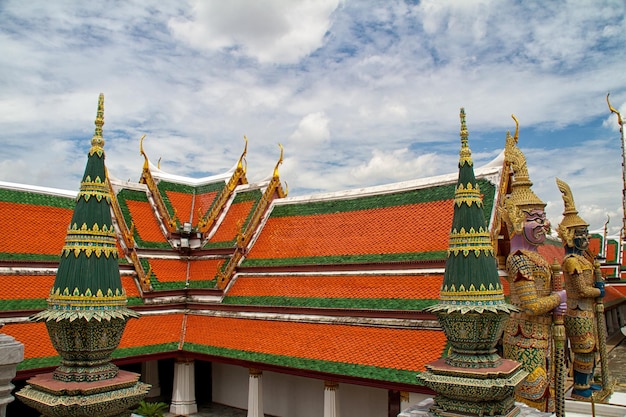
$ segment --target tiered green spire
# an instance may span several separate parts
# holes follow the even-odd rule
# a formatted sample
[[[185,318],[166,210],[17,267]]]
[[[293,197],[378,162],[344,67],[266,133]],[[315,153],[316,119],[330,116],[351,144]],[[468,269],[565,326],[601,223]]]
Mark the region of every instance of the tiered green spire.
[[[105,165],[104,140],[102,134],[102,127],[104,123],[104,96],[100,93],[94,133],[88,155],[88,159],[72,219],[68,229],[56,277],[50,296],[48,310],[38,314],[37,318],[46,320],[65,318],[108,319],[112,317],[135,316],[136,314],[126,308],[126,295],[121,283],[116,242],[116,236],[111,217],[111,197]]]
[[[511,306],[505,302],[502,285],[499,278],[488,226],[484,215],[482,197],[474,174],[472,157],[468,142],[468,131],[466,126],[465,113],[463,107],[460,112],[461,124],[461,146],[459,164],[459,175],[455,193],[455,205],[446,266],[439,303],[429,309],[433,311],[459,311],[463,312],[504,311],[509,312]]]

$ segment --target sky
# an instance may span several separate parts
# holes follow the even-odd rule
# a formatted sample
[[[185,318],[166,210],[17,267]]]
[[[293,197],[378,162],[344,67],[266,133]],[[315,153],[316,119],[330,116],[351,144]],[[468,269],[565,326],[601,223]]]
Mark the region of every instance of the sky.
[[[77,191],[93,133],[99,92],[105,94],[105,147],[109,172],[116,179],[138,181],[141,172],[140,137],[145,134],[144,149],[150,160],[166,172],[198,178],[223,173],[236,164],[248,137],[248,178],[252,183],[270,176],[284,146],[284,164],[278,169],[292,196],[359,188],[457,172],[459,146],[459,108],[465,107],[470,146],[476,167],[490,162],[503,150],[507,131],[515,131],[514,114],[520,121],[519,146],[526,155],[534,192],[547,203],[546,210],[554,228],[562,218],[563,203],[555,181],[556,176],[570,184],[579,214],[597,231],[609,220],[609,234],[618,235],[623,216],[622,141],[616,116],[610,113],[605,96],[626,117],[626,3],[622,0],[466,0],[262,0],[140,0],[88,2],[2,0],[0,6],[0,180]]]

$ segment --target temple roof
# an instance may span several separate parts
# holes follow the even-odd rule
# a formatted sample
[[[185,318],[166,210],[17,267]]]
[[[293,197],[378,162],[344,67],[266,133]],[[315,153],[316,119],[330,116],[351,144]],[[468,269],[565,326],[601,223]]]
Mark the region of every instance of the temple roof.
[[[114,358],[127,362],[166,357],[188,356],[266,369],[283,369],[313,377],[423,391],[414,375],[424,370],[424,364],[441,357],[447,343],[434,315],[424,310],[437,302],[444,277],[450,233],[453,221],[458,173],[450,166],[451,174],[351,190],[287,198],[278,173],[283,149],[271,175],[257,182],[246,179],[246,146],[233,168],[222,174],[196,179],[170,174],[153,165],[140,147],[145,159],[140,182],[110,180],[110,207],[97,212],[114,227],[120,288],[125,291],[129,306],[142,317],[129,321]],[[25,344],[25,361],[18,367],[18,378],[58,365],[59,358],[50,343],[44,324],[28,322],[27,317],[44,309],[58,272],[64,243],[78,193],[0,182],[0,227],[3,231],[0,253],[0,315],[6,324],[1,330]],[[503,174],[503,153],[487,165],[472,168],[483,206],[482,221],[495,250],[507,250],[502,242],[497,208],[507,187],[507,176]],[[539,249],[546,259],[562,258],[563,248],[557,241]],[[504,295],[508,295],[508,284],[501,269],[499,279]],[[82,198],[81,204],[98,202]],[[26,233],[15,225],[26,224]]]

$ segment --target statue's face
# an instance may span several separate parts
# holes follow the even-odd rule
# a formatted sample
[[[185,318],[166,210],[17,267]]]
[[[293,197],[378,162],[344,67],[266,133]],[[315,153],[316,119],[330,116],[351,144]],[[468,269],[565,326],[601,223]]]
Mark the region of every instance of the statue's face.
[[[575,227],[574,232],[573,243],[575,248],[580,251],[586,251],[589,245],[588,228],[585,226]]]
[[[544,210],[540,209],[533,209],[525,212],[526,216],[524,224],[523,233],[526,240],[533,245],[540,245],[546,240],[546,236],[550,230],[550,224],[546,217]]]

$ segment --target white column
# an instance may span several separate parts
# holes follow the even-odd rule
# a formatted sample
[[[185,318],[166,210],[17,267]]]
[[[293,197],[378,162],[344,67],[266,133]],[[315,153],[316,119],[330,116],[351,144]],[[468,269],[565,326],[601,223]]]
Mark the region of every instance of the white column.
[[[197,406],[195,396],[195,374],[194,361],[190,359],[177,359],[175,364],[174,373],[174,382],[170,412],[175,415],[188,415],[197,413]]]
[[[15,400],[11,393],[14,387],[11,381],[16,376],[16,367],[24,359],[24,345],[20,342],[16,341],[13,337],[4,334],[0,334],[0,417],[5,417],[7,404]]]
[[[264,417],[263,406],[262,374],[262,371],[254,368],[249,368],[249,384],[247,417]]]
[[[340,415],[339,407],[338,388],[338,383],[331,381],[324,381],[324,417],[339,417]]]
[[[146,383],[151,385],[151,389],[146,396],[146,398],[153,398],[161,396],[161,391],[158,370],[158,360],[151,360],[142,363],[141,376],[142,374],[142,381]]]

